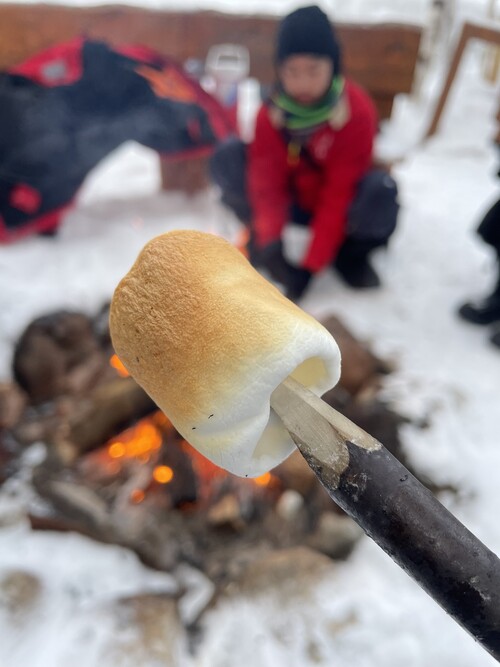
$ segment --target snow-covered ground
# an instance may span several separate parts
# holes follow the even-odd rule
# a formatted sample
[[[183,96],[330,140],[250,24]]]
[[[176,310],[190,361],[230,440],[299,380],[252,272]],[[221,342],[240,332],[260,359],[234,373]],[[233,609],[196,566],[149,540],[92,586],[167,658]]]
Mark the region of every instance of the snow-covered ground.
[[[77,6],[108,5],[119,4],[145,7],[152,10],[156,10],[168,8],[183,11],[193,11],[207,9],[222,11],[228,13],[273,15],[280,16],[308,3],[301,0],[242,0],[238,3],[234,0],[105,0],[51,0],[50,4],[61,4]],[[336,20],[361,22],[387,20],[403,20],[420,24],[426,21],[432,5],[432,0],[385,0],[381,2],[373,0],[317,0],[309,3],[318,5]],[[450,5],[455,5],[454,9],[457,15],[478,18],[480,14],[485,17],[490,0],[448,0]],[[18,0],[26,4],[36,4],[36,0]],[[11,0],[0,0],[1,4]]]
[[[492,142],[498,89],[481,78],[481,47],[470,48],[452,92],[437,136],[420,143],[445,63],[439,58],[428,76],[418,99],[399,98],[392,121],[385,126],[378,147],[382,154],[401,158],[394,171],[400,186],[402,207],[399,227],[388,250],[374,257],[385,286],[380,291],[365,294],[348,289],[329,271],[318,277],[301,305],[317,317],[336,312],[381,355],[395,359],[399,369],[387,379],[384,392],[402,412],[431,422],[425,431],[406,425],[403,434],[405,447],[414,465],[440,482],[449,482],[461,489],[459,496],[444,499],[451,510],[491,549],[500,554],[500,434],[500,351],[488,345],[488,331],[464,324],[455,317],[456,306],[467,298],[485,294],[495,276],[493,254],[475,238],[474,230],[482,213],[498,195],[498,156]],[[329,665],[365,667],[481,667],[496,664],[367,537],[310,602],[279,621],[294,632],[276,632],[277,610],[245,600],[228,604],[211,613],[197,657],[185,656],[182,665],[262,667]],[[172,228],[196,228],[233,238],[238,228],[230,214],[221,209],[212,190],[189,200],[181,194],[158,193],[158,164],[153,153],[132,144],[122,147],[88,178],[76,209],[68,215],[57,239],[31,238],[11,246],[0,247],[0,379],[9,378],[13,342],[31,319],[54,308],[71,307],[93,314],[107,300],[147,239]],[[19,629],[7,623],[0,594],[0,665],[8,667],[56,667],[70,662],[76,667],[100,665],[98,647],[113,629],[100,621],[92,632],[93,611],[98,619],[103,602],[137,591],[171,590],[171,578],[147,571],[125,550],[69,535],[31,533],[22,519],[22,498],[8,498],[5,489],[0,491],[0,580],[10,569],[29,571],[42,579],[43,596],[31,619]],[[333,14],[346,7],[361,20],[384,11],[420,20],[430,3],[419,0],[356,1],[344,3],[333,1],[327,4]],[[470,0],[457,3],[461,13],[484,19],[488,2]],[[252,12],[273,7],[282,12],[297,2],[247,2],[240,4]],[[194,5],[229,8],[241,3],[197,1]],[[312,633],[320,650],[312,655],[305,650]],[[171,0],[158,0],[147,5],[175,5]]]

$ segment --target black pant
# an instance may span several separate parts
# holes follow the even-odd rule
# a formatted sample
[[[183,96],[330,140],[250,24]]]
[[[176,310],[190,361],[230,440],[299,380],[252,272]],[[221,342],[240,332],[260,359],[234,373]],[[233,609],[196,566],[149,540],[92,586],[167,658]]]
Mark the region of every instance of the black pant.
[[[497,256],[497,271],[498,273],[496,283],[491,296],[500,297],[500,198],[487,212],[480,223],[477,232],[484,242],[490,245],[495,249]]]
[[[477,232],[484,241],[495,249],[500,259],[500,198],[487,212],[481,222],[477,230]]]
[[[345,242],[340,251],[355,256],[364,256],[374,248],[386,245],[396,226],[399,204],[397,198],[397,186],[393,178],[383,169],[373,169],[367,173],[358,185],[356,195],[349,210]],[[251,226],[252,212],[246,189],[247,147],[242,141],[236,138],[230,138],[218,146],[210,160],[210,174],[212,179],[221,189],[221,201],[230,208],[243,223]],[[291,207],[290,218],[295,224],[308,225],[313,214],[300,209],[295,202]]]

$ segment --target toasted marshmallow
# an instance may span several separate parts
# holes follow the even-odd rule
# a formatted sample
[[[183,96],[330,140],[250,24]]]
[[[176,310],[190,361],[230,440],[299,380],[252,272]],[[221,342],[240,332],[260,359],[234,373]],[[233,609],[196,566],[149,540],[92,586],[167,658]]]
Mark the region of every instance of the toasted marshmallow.
[[[270,394],[289,375],[319,395],[333,387],[340,377],[340,353],[336,342],[323,326],[285,297],[256,271],[241,253],[225,240],[211,234],[193,231],[173,231],[155,238],[144,247],[132,268],[116,288],[111,305],[110,326],[112,341],[116,352],[130,373],[165,413],[182,436],[212,462],[238,476],[253,477],[263,474],[283,461],[296,446],[279,419],[270,408]]]

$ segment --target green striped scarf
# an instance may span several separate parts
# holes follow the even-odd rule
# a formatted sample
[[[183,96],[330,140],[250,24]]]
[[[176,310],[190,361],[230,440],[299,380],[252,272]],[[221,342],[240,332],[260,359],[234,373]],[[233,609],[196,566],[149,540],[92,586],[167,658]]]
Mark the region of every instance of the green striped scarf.
[[[283,92],[281,88],[277,89],[270,99],[271,104],[282,112],[283,122],[283,127],[293,136],[297,138],[309,136],[315,129],[329,121],[331,117],[333,108],[339,100],[342,94],[344,87],[344,80],[342,76],[333,77],[331,87],[319,103],[313,106],[304,106],[299,104]]]

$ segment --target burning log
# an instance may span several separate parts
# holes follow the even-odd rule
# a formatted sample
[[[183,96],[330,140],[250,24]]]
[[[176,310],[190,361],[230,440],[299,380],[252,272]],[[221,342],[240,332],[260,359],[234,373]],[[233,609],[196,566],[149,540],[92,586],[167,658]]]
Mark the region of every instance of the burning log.
[[[156,410],[156,406],[143,390],[138,386],[132,378],[118,378],[96,388],[89,398],[83,400],[70,417],[68,423],[67,432],[59,436],[71,449],[76,456],[101,446],[120,431],[127,425]]]
[[[304,457],[332,498],[437,602],[495,658],[500,661],[500,560],[470,532],[377,441],[290,377],[273,392],[271,402]]]
[[[49,455],[45,461],[35,469],[33,476],[33,486],[38,493],[48,504],[45,508],[33,507],[30,513],[30,520],[33,528],[68,531],[74,530],[102,542],[121,545],[129,548],[136,552],[143,562],[152,567],[168,571],[175,567],[181,558],[182,544],[181,536],[185,537],[181,517],[171,513],[167,517],[151,513],[146,506],[136,503],[129,496],[126,511],[119,496],[108,502],[99,494],[77,477],[74,472],[62,465],[59,459]]]
[[[174,508],[181,507],[187,503],[195,503],[198,498],[198,480],[194,468],[194,464],[187,450],[188,446],[177,434],[171,425],[170,431],[166,436],[164,445],[160,453],[157,467],[154,473],[154,478],[157,483],[164,483],[167,479],[169,496]]]

